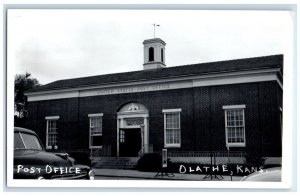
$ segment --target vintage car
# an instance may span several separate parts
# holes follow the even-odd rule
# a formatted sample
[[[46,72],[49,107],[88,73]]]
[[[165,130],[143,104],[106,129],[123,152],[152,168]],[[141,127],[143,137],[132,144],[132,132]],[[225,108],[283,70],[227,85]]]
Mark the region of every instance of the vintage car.
[[[262,171],[260,172],[256,172],[242,178],[241,181],[249,181],[266,182],[281,182],[281,180],[282,172],[281,167],[276,167],[272,168],[262,169]]]
[[[35,132],[31,130],[18,127],[14,127],[14,173],[13,175],[14,179],[76,179],[87,179],[94,180],[95,174],[89,166],[85,165],[77,164],[74,158],[70,157],[67,153],[54,153],[46,152],[41,143],[39,138]]]
[[[243,181],[251,181],[270,182],[281,182],[282,174],[282,162],[281,158],[267,158],[263,163],[261,171],[258,171],[248,175],[249,176],[245,176],[240,180]]]

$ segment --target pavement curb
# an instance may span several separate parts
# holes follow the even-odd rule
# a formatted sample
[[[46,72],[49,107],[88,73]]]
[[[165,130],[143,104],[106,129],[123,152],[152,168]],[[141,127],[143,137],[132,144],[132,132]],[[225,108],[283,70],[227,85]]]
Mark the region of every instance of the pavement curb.
[[[162,177],[161,175],[156,177],[154,176],[158,174],[155,172],[141,172],[133,170],[125,170],[117,169],[119,170],[113,169],[96,169],[95,173],[96,175],[95,176],[100,178],[101,180],[101,177],[106,178],[116,179],[120,178],[120,179],[124,178],[131,179],[157,180],[182,181],[231,181],[229,176],[216,176],[218,177],[213,176],[212,178],[206,175],[198,175],[188,174],[184,175],[182,174],[174,173],[175,176],[169,176],[165,175]],[[238,181],[243,177],[234,176],[233,177],[233,181]]]
[[[126,178],[141,179],[145,179],[160,180],[173,180],[188,181],[192,181],[188,179],[180,179],[176,178],[178,179],[171,177],[167,178],[166,176],[166,178],[158,177],[157,178],[153,177],[146,177],[130,176],[124,176],[108,175],[95,175],[98,176],[107,177],[118,178],[118,177],[122,178]]]

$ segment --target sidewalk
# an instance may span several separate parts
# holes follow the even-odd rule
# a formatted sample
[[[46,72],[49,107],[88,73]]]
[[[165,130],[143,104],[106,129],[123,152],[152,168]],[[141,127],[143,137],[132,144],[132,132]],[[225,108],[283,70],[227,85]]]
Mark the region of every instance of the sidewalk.
[[[213,175],[213,176],[212,180],[210,176],[206,177],[205,179],[206,175],[194,174],[184,174],[174,173],[175,177],[169,177],[164,175],[163,178],[161,175],[157,177],[154,176],[158,173],[156,172],[143,172],[135,170],[111,169],[99,169],[95,168],[93,169],[95,172],[96,176],[110,177],[114,178],[123,177],[129,178],[144,179],[151,179],[156,180],[154,179],[165,180],[180,180],[201,181],[212,181],[210,180],[217,181],[231,181],[230,176],[223,176],[217,175],[218,179]],[[232,176],[232,181],[239,181],[242,177],[243,176]]]

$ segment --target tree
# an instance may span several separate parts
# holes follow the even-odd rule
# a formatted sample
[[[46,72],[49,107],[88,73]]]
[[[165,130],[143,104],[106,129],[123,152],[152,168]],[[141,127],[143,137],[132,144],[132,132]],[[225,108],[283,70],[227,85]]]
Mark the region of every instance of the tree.
[[[15,75],[15,92],[14,90],[15,95],[14,99],[15,109],[15,125],[20,126],[24,126],[27,118],[27,107],[28,103],[27,101],[27,97],[24,93],[29,90],[32,89],[37,86],[40,86],[39,82],[37,79],[33,78],[31,78],[31,74],[27,72],[24,74],[19,74]]]

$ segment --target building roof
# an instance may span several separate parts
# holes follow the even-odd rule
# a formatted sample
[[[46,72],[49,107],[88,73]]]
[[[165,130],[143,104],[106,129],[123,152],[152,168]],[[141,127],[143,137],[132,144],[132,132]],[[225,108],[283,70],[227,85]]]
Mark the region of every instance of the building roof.
[[[158,42],[164,45],[166,45],[166,44],[162,39],[158,38],[152,38],[154,39],[149,39],[144,41],[143,44],[154,43],[158,43]]]
[[[231,60],[214,62],[177,66],[158,69],[127,72],[111,74],[94,76],[60,80],[44,85],[35,88],[27,92],[35,92],[53,90],[73,88],[89,86],[94,86],[108,84],[114,84],[127,82],[151,80],[171,78],[189,76],[231,72],[239,71],[252,70],[274,68],[282,68],[283,64],[283,55],[273,55],[267,56],[250,58]]]

